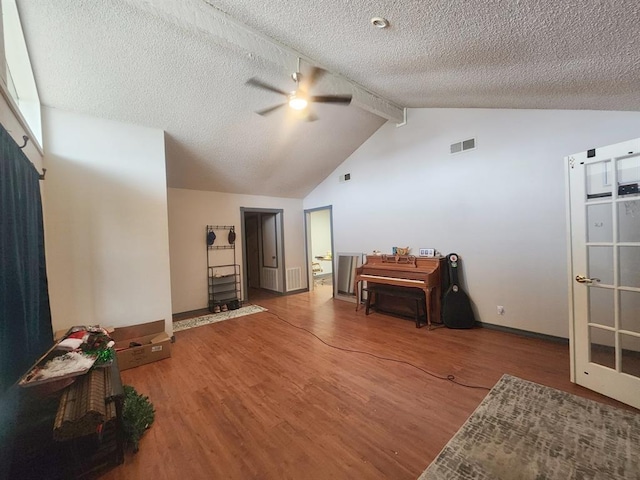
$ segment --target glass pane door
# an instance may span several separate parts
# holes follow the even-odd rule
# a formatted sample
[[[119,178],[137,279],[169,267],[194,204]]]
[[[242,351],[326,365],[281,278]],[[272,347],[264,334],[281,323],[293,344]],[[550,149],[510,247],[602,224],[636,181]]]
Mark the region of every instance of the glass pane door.
[[[618,198],[616,208],[618,233],[617,237],[618,243],[617,247],[619,298],[619,352],[620,372],[640,378],[640,195],[638,187],[640,180],[640,155],[617,160],[617,166]]]
[[[640,139],[567,157],[569,169],[571,228],[573,315],[572,328],[573,373],[577,383],[640,408],[640,191]]]

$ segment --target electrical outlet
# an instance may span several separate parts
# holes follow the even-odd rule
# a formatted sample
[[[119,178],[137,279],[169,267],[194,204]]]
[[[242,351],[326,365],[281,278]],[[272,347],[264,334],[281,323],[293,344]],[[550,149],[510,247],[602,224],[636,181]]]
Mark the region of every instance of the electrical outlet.
[[[504,306],[500,305],[497,306],[497,311],[498,315],[504,315],[505,313],[505,311]]]

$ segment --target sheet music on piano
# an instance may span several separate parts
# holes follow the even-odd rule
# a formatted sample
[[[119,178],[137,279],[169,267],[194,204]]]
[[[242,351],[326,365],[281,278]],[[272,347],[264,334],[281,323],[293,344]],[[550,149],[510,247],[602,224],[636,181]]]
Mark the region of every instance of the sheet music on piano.
[[[381,263],[385,263],[405,265],[411,265],[416,268],[416,261],[417,257],[410,255],[392,255],[384,254],[380,256],[381,258]]]

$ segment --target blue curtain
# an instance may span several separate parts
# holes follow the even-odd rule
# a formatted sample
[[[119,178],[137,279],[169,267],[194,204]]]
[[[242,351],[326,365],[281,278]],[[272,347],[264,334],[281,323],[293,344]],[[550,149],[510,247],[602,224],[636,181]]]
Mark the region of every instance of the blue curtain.
[[[0,392],[5,391],[41,355],[51,346],[53,339],[45,263],[43,220],[38,172],[4,128],[0,127],[0,255],[1,264],[0,293]]]
[[[42,209],[38,172],[4,128],[0,125],[0,447],[0,478],[4,478],[8,461],[15,413],[18,406],[18,387],[14,384],[26,370],[52,345],[53,339],[45,263]]]

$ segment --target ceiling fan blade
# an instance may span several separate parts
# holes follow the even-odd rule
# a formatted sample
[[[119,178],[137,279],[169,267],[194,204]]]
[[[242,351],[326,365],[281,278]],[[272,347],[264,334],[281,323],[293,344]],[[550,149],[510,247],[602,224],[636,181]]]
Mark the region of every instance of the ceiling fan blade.
[[[286,105],[288,105],[286,103],[282,103],[259,111],[254,112],[260,115],[265,116]]]
[[[326,71],[320,67],[314,66],[310,72],[306,77],[303,77],[303,88],[308,92],[318,80],[324,75]]]
[[[266,90],[283,95],[287,96],[289,92],[286,92],[277,88],[267,84],[259,80],[253,77],[246,81],[246,85],[252,86],[258,88]]]
[[[352,97],[351,95],[320,95],[316,96],[311,96],[310,99],[311,102],[320,103],[329,103],[347,105],[351,103]]]

